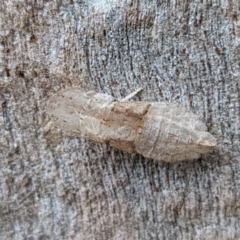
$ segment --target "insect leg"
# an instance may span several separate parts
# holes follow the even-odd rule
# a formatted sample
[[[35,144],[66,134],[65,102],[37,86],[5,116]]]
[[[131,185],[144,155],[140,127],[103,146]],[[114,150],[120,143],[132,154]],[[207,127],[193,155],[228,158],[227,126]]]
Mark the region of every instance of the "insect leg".
[[[138,89],[132,93],[128,95],[124,98],[120,100],[120,102],[124,102],[127,101],[133,97],[141,91],[144,89],[142,88],[140,88]]]

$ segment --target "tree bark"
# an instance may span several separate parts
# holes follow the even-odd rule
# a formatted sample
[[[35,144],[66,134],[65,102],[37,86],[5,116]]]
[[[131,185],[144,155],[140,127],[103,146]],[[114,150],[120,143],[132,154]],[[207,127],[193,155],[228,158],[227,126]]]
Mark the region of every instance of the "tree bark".
[[[84,239],[118,239],[240,239],[240,69],[240,4],[238,0],[220,1],[215,0],[205,1],[166,1],[128,0],[120,2],[116,0],[83,1],[71,0],[36,1],[24,0],[3,0],[0,5],[0,41],[1,45],[0,68],[0,239]],[[102,144],[98,144],[84,139],[67,136],[51,124],[49,116],[45,112],[48,99],[60,89],[76,86],[109,94],[120,99],[140,87],[145,90],[134,100],[175,102],[193,112],[207,125],[210,133],[217,139],[218,145],[213,153],[205,154],[198,161],[185,161],[173,164],[147,159],[137,154],[131,155]]]

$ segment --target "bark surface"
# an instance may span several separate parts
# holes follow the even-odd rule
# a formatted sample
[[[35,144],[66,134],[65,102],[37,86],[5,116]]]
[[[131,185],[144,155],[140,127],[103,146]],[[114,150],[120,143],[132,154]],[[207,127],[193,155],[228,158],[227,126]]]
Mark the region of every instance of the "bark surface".
[[[37,1],[23,0],[3,0],[0,5],[0,195],[0,239],[42,239],[112,240],[140,239],[240,239],[240,51],[240,4],[238,0],[220,1],[192,1],[128,0],[119,2],[115,0],[84,1],[70,0]],[[145,90],[134,99],[144,101],[173,102],[185,107],[199,116],[218,143],[216,149],[213,153],[203,155],[199,160],[192,162],[187,161],[171,164],[148,159],[137,154],[131,155],[102,144],[98,144],[81,138],[67,136],[51,124],[49,116],[45,112],[48,99],[59,90],[73,86],[77,86],[111,95],[119,99],[141,87]]]

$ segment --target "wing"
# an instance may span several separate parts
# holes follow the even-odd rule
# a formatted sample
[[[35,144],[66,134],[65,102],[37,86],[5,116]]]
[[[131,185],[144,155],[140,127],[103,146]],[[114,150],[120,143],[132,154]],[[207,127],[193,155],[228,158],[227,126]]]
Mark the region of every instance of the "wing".
[[[80,134],[81,130],[79,125],[79,121],[80,115],[96,118],[95,122],[96,121],[100,121],[102,117],[98,115],[104,115],[104,112],[107,108],[114,100],[114,98],[108,95],[104,94],[97,93],[92,91],[88,92],[81,88],[68,88],[60,91],[50,98],[49,103],[47,107],[47,112],[50,116],[52,120],[60,129],[69,134],[76,134],[76,133]]]
[[[126,116],[126,111],[114,111],[113,108],[114,104],[117,103],[113,97],[105,94],[91,92],[87,93],[83,89],[77,88],[72,88],[63,90],[54,95],[49,101],[47,108],[47,112],[50,116],[54,124],[69,135],[88,138],[96,142],[107,143],[114,147],[130,153],[135,152],[134,140],[135,138],[135,131],[131,128],[131,124],[129,125],[124,123],[131,122],[130,118]]]
[[[54,124],[62,130],[68,134],[72,135],[76,135],[79,131],[79,117],[77,113],[78,112],[80,112],[85,101],[86,101],[85,92],[83,89],[77,88],[69,88],[71,89],[66,89],[58,92],[52,97],[50,99],[46,110]]]

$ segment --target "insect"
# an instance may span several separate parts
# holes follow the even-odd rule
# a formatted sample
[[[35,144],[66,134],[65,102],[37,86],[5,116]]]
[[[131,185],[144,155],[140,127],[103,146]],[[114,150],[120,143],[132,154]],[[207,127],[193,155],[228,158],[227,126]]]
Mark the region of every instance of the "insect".
[[[210,133],[206,132],[206,126],[192,113],[183,108],[171,103],[135,101],[128,100],[142,89],[139,89],[120,101],[118,101],[110,95],[99,93],[92,91],[87,92],[83,89],[79,88],[70,88],[58,92],[50,99],[47,107],[47,111],[55,125],[65,132],[70,135],[87,138],[96,142],[109,144],[111,146],[129,153],[140,153],[145,157],[168,162],[173,162],[190,159],[198,159],[201,154],[212,151],[216,145],[216,140]]]

